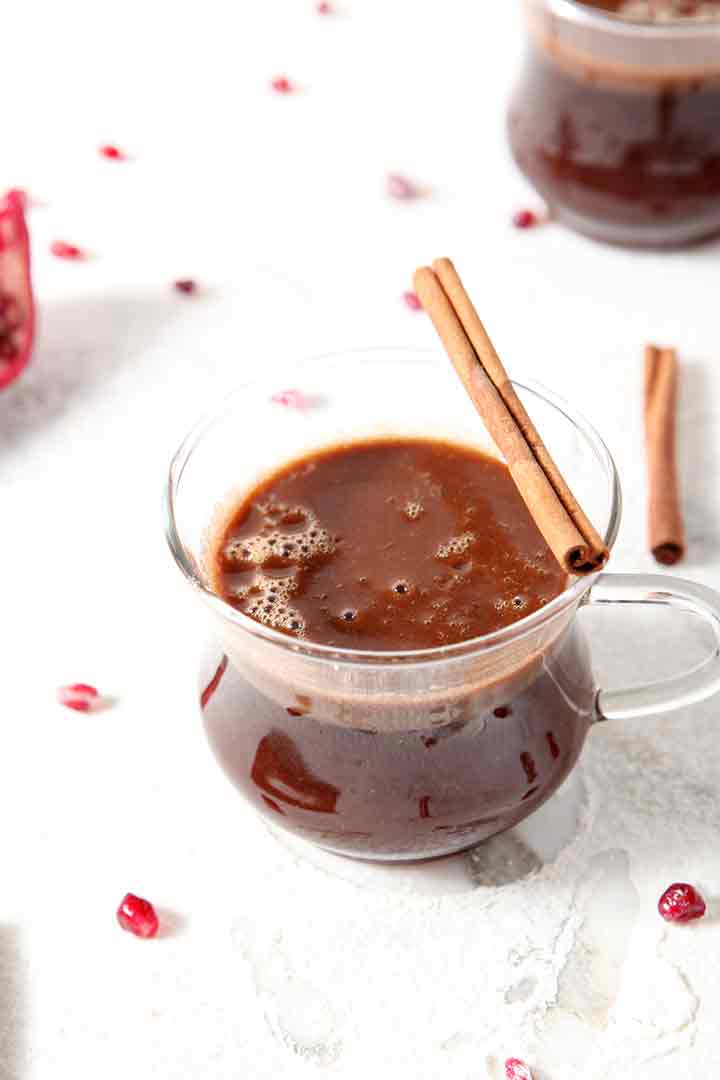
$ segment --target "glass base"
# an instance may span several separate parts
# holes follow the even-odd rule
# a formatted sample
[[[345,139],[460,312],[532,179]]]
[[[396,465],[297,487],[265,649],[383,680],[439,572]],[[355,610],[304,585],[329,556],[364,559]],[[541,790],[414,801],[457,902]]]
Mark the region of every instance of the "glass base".
[[[637,226],[624,223],[605,222],[585,216],[565,207],[554,205],[551,209],[552,218],[575,231],[591,239],[615,246],[653,250],[676,249],[700,245],[720,236],[720,215],[716,220],[693,223],[684,222]]]
[[[572,711],[561,724],[558,719],[561,702],[554,692],[546,705],[556,730],[548,743],[545,720],[540,721],[535,759],[512,754],[513,764],[525,762],[532,775],[531,801],[519,797],[519,804],[478,821],[470,812],[464,825],[438,817],[435,794],[421,800],[417,818],[402,816],[414,806],[404,796],[420,761],[425,768],[427,789],[448,771],[455,791],[464,775],[458,761],[474,770],[466,784],[469,800],[491,787],[482,770],[515,738],[527,742],[542,710],[535,698],[528,713],[522,697],[514,703],[513,724],[506,715],[456,721],[445,729],[401,733],[396,736],[345,729],[269,702],[252,689],[225,659],[216,646],[211,646],[202,665],[200,700],[206,734],[218,762],[245,800],[264,817],[275,836],[286,844],[323,851],[322,858],[358,860],[363,863],[416,865],[462,853],[467,860],[479,846],[490,850],[519,843],[546,854],[570,831],[566,817],[577,823],[578,782],[574,776],[563,786],[564,798],[554,794],[577,756],[587,724]],[[392,767],[401,770],[392,786],[402,794],[379,807],[377,793]],[[533,792],[534,781],[542,781],[542,751],[546,746],[549,771],[547,787]],[[355,787],[342,781],[343,770],[357,766]],[[530,781],[522,768],[516,768],[525,789]]]

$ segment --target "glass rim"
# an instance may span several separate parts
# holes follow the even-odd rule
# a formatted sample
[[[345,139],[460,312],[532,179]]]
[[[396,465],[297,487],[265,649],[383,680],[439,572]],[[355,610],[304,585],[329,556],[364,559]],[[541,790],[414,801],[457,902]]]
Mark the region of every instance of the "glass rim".
[[[208,587],[199,575],[193,560],[188,555],[176,527],[175,500],[184,471],[193,453],[211,427],[225,416],[248,390],[262,385],[265,380],[260,377],[245,381],[224,397],[216,408],[203,414],[188,431],[171,459],[164,491],[163,506],[165,538],[173,558],[186,579],[215,613],[252,636],[285,650],[311,658],[361,665],[375,664],[381,666],[446,661],[497,648],[536,630],[576,603],[598,578],[600,572],[576,578],[557,596],[536,611],[507,626],[483,635],[451,644],[412,650],[363,650],[326,645],[295,638],[256,621],[235,608]],[[611,552],[618,533],[622,509],[621,487],[615,463],[604,441],[592,424],[562,398],[534,380],[522,382],[510,379],[515,389],[527,391],[556,410],[579,432],[605,472],[610,500],[610,512],[604,539]],[[350,356],[363,356],[378,352],[430,356],[437,350],[420,347],[377,346],[369,348],[340,350],[309,357],[294,366],[295,371],[309,365]]]
[[[720,19],[678,19],[659,22],[636,19],[629,20],[609,11],[588,7],[579,0],[540,0],[555,15],[585,26],[615,33],[662,39],[675,37],[692,38],[698,36],[706,36],[710,33],[720,34]]]

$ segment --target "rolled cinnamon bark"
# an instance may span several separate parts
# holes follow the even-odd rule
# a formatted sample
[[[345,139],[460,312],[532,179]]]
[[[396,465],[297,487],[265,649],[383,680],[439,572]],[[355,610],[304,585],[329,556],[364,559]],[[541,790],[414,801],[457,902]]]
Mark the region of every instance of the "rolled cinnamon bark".
[[[675,349],[648,345],[645,349],[645,426],[648,481],[648,531],[649,545],[655,560],[664,565],[673,565],[683,558],[686,546],[676,461],[676,419],[678,376],[678,365]]]
[[[502,364],[452,263],[446,258],[415,271],[414,280],[415,289],[472,401],[505,459],[512,477],[536,524],[559,563],[571,573],[581,575],[597,572],[605,565],[609,553],[604,541],[591,524],[566,485],[514,390]]]

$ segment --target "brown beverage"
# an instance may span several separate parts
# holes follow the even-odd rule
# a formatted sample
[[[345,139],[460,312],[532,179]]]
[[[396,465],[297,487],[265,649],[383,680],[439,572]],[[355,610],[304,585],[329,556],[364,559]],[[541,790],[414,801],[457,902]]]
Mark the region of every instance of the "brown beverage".
[[[598,27],[583,28],[578,18],[552,21],[542,0],[528,0],[530,44],[521,80],[512,101],[509,116],[509,137],[516,162],[562,219],[582,231],[613,242],[654,245],[682,244],[706,238],[720,230],[720,3],[673,0],[590,0],[576,7],[598,9],[609,16]],[[694,26],[697,37],[687,35]]]
[[[431,440],[383,440],[336,447],[296,461],[267,479],[234,508],[212,543],[209,572],[216,592],[244,614],[291,637],[344,650],[369,650],[388,653],[451,646],[505,627],[541,607],[564,589],[567,579],[538,532],[504,465],[472,449]],[[519,671],[443,702],[442,694],[410,702],[402,724],[355,703],[352,714],[332,719],[290,684],[283,705],[248,684],[234,668],[222,662],[204,689],[203,706],[210,743],[231,778],[252,803],[286,827],[338,851],[359,855],[428,856],[477,842],[521,819],[555,790],[576,760],[587,730],[594,694],[581,636],[573,628],[554,644],[551,656],[524,658]]]
[[[720,17],[720,0],[578,0],[583,6],[595,8],[617,15],[623,18],[647,22],[677,21],[689,18],[698,19],[714,19]]]

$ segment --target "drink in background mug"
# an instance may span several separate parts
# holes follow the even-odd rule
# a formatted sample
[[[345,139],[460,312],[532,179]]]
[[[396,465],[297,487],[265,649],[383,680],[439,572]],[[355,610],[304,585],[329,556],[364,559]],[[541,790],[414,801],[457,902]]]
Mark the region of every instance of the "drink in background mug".
[[[648,22],[629,20],[574,0],[523,0],[528,37],[526,56],[509,111],[509,138],[515,160],[561,221],[588,235],[615,243],[642,246],[674,246],[697,242],[720,231],[720,18]]]
[[[586,630],[594,604],[672,605],[707,620],[720,644],[720,597],[707,588],[666,576],[604,573],[570,581],[566,590],[538,611],[501,630],[453,645],[406,652],[370,652],[317,645],[259,624],[225,602],[207,586],[208,530],[219,512],[283,464],[325,446],[381,435],[436,437],[497,454],[472,405],[441,352],[379,349],[324,357],[293,366],[291,383],[302,390],[307,408],[288,408],[271,400],[283,381],[253,381],[237,391],[191,431],[172,460],[166,496],[166,532],[172,555],[209,614],[218,649],[218,666],[203,677],[199,695],[208,739],[224,771],[249,802],[275,824],[335,852],[367,859],[406,860],[438,856],[464,849],[520,822],[553,794],[572,769],[592,726],[662,712],[708,697],[720,688],[720,648],[691,673],[626,690],[596,687]],[[596,431],[562,402],[540,387],[514,386],[581,504],[612,548],[621,518],[620,488],[612,458]]]

